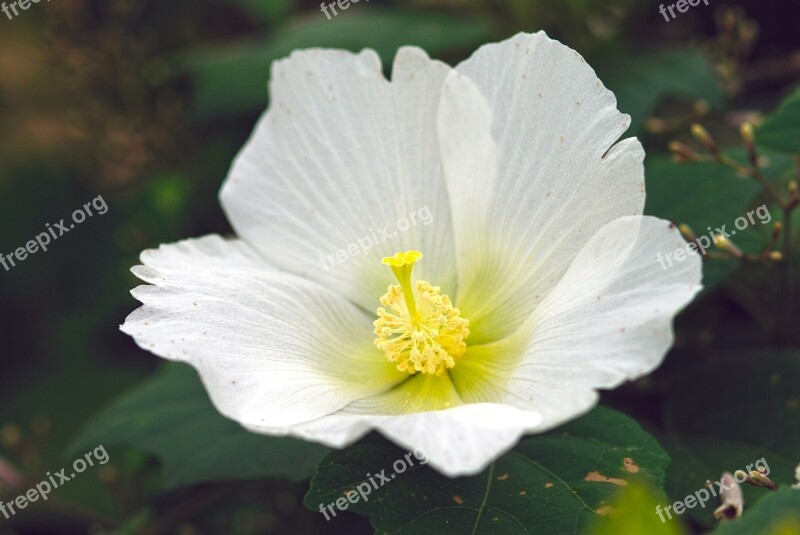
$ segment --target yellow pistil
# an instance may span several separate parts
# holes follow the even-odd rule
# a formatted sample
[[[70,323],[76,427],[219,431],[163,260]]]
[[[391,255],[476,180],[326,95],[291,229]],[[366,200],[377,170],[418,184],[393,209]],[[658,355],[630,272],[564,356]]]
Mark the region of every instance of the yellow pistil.
[[[381,306],[377,311],[378,318],[374,323],[376,338],[374,342],[377,347],[384,351],[388,360],[397,363],[397,370],[411,374],[419,372],[441,376],[446,370],[455,366],[457,359],[463,355],[466,348],[465,339],[469,336],[468,320],[461,318],[459,309],[453,307],[448,295],[440,295],[440,288],[419,280],[412,288],[411,277],[413,264],[423,257],[419,251],[409,251],[396,254],[381,261],[390,267],[400,284],[389,286],[387,293],[380,298]]]

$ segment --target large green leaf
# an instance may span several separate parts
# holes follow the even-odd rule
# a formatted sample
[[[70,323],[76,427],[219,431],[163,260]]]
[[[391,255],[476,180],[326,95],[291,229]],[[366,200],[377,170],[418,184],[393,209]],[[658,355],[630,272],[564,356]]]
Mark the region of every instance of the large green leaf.
[[[668,490],[674,499],[680,499],[704,486],[706,480],[719,480],[723,471],[733,472],[762,459],[770,469],[769,477],[779,484],[790,484],[794,479],[794,468],[800,459],[800,394],[797,387],[800,382],[800,352],[776,353],[764,352],[753,354],[723,355],[695,363],[690,374],[682,374],[674,380],[665,404],[664,419],[670,436],[661,440],[674,459],[668,473]],[[712,506],[705,509],[694,509],[687,512],[698,522],[712,525]],[[765,496],[764,490],[744,485],[745,498],[750,505]]]
[[[283,477],[293,481],[302,481],[310,477],[316,465],[328,450],[320,446],[287,438],[268,437],[250,433],[235,423],[224,418],[214,409],[195,372],[186,365],[170,364],[155,377],[122,397],[94,418],[70,447],[70,457],[101,444],[107,447],[118,445],[135,446],[153,454],[162,461],[164,468],[164,487],[173,488],[213,480]]]
[[[713,106],[720,107],[724,105],[724,98],[715,83],[711,62],[703,53],[690,49],[672,51],[619,56],[608,58],[598,58],[596,68],[605,85],[615,93],[620,110],[631,115],[632,121],[631,128],[625,135],[637,135],[648,116],[658,104],[661,99],[668,95],[681,95],[709,101]]]
[[[740,520],[722,523],[714,532],[715,535],[800,535],[800,490],[784,488],[763,498],[752,510],[748,510]]]
[[[800,153],[800,88],[783,101],[776,111],[765,119],[763,123],[758,129],[756,137],[758,144],[780,151],[792,153]]]
[[[394,463],[406,455],[404,451],[378,437],[373,436],[345,450],[331,452],[318,467],[304,502],[308,508],[317,511],[361,486],[366,499],[359,498],[348,508],[361,515],[369,516],[376,531],[383,533],[408,534],[519,533],[573,534],[582,532],[610,510],[610,503],[621,489],[633,481],[645,481],[657,487],[661,485],[669,458],[654,440],[627,416],[602,407],[581,418],[546,434],[525,438],[510,452],[501,457],[480,475],[453,479],[446,477],[416,461],[412,468],[395,474]],[[369,475],[383,472],[390,480],[367,495]]]
[[[489,28],[485,22],[459,19],[442,14],[399,11],[353,4],[348,11],[329,21],[320,13],[286,28],[266,41],[242,44],[184,55],[180,60],[183,72],[189,75],[194,91],[194,106],[199,116],[208,116],[219,112],[234,113],[265,107],[267,99],[266,85],[271,62],[289,55],[293,50],[314,47],[340,48],[356,51],[366,47],[377,50],[385,65],[390,64],[398,48],[405,45],[417,45],[433,54],[474,47],[488,38]]]

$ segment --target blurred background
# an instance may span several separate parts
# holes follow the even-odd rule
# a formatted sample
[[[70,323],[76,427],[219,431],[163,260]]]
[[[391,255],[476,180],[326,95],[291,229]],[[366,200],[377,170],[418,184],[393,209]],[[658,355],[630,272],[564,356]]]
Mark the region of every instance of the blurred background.
[[[138,284],[129,271],[143,249],[197,235],[231,232],[216,197],[228,167],[266,105],[269,64],[294,49],[314,46],[377,50],[388,66],[398,46],[415,44],[453,65],[482,44],[540,28],[581,53],[618,97],[620,109],[634,117],[630,135],[640,136],[647,150],[648,212],[703,229],[727,223],[759,203],[757,190],[722,166],[673,163],[666,148],[674,138],[692,144],[688,126],[701,121],[723,147],[742,152],[737,125],[746,119],[757,123],[797,86],[800,76],[800,3],[757,0],[702,4],[668,22],[659,12],[657,0],[362,0],[328,20],[316,0],[56,0],[35,4],[12,19],[0,13],[0,253],[8,254],[100,194],[110,210],[91,218],[12,269],[0,271],[0,500],[15,497],[14,474],[34,482],[102,442],[112,459],[70,481],[46,503],[35,504],[8,521],[0,516],[0,534],[143,533],[370,533],[368,520],[352,515],[332,526],[301,505],[308,483],[243,474],[242,481],[175,484],[175,474],[165,474],[165,459],[198,446],[204,436],[202,427],[168,447],[125,435],[125,428],[96,434],[94,444],[80,438],[104,407],[164,374],[160,359],[137,348],[117,327],[137,305],[127,292]],[[676,462],[681,471],[717,454],[718,436],[759,435],[788,466],[786,432],[800,438],[797,389],[787,385],[788,402],[758,393],[759,380],[780,388],[799,364],[789,348],[798,346],[796,309],[778,309],[794,298],[775,287],[775,267],[722,262],[707,271],[706,294],[679,318],[677,345],[659,373],[605,397],[606,403],[635,417],[666,446],[679,435],[712,432],[720,435],[693,447],[694,460]],[[711,395],[724,370],[725,385],[741,384],[740,397],[765,413],[742,414]],[[780,182],[786,157],[768,160],[771,177]],[[756,248],[769,241],[770,226],[750,235]],[[753,429],[726,428],[734,419],[755,420]],[[687,391],[707,397],[690,405],[680,400]],[[698,533],[709,520],[686,518]],[[789,420],[773,416],[772,400]],[[714,413],[729,420],[706,421]]]

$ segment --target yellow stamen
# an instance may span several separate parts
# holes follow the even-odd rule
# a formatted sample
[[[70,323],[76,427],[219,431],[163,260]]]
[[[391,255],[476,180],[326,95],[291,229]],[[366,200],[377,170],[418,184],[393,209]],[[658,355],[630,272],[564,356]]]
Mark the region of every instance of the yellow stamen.
[[[419,251],[407,251],[382,259],[383,264],[390,266],[400,284],[390,286],[380,301],[383,306],[377,310],[378,319],[374,322],[376,338],[374,344],[385,353],[389,361],[397,362],[397,369],[412,374],[419,372],[441,376],[446,370],[455,366],[456,360],[462,356],[466,348],[465,339],[469,336],[468,320],[460,317],[460,311],[452,305],[448,296],[440,294],[440,288],[419,280],[412,286],[411,277],[412,265],[423,257]]]

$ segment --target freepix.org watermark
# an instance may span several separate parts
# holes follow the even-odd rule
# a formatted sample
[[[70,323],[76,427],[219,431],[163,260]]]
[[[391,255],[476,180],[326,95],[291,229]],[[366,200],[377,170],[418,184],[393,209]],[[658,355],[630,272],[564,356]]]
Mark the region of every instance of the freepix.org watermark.
[[[677,17],[675,10],[676,8],[679,13],[686,13],[690,7],[696,7],[702,2],[707,6],[709,6],[709,0],[678,0],[676,3],[668,4],[665,10],[664,4],[659,5],[659,11],[668,23],[669,22]],[[667,16],[667,9],[668,10],[671,18]]]
[[[325,14],[328,20],[331,20],[332,16],[329,12],[329,9],[333,14],[333,16],[337,16],[338,12],[336,9],[337,5],[341,11],[347,10],[351,4],[356,4],[361,0],[336,0],[326,4],[326,2],[321,2],[321,12]],[[366,0],[364,1],[368,2],[371,0]]]
[[[726,230],[727,224],[713,230],[707,226],[708,235],[702,235],[671,253],[663,255],[659,251],[655,257],[664,270],[674,266],[673,261],[682,262],[690,255],[705,254],[712,244],[722,244],[726,239],[736,235],[737,231],[741,231],[756,223],[756,217],[761,225],[771,223],[772,217],[765,203],[754,210],[750,210],[745,216],[738,217],[734,222],[735,229]]]
[[[433,222],[433,216],[428,207],[424,207],[401,218],[397,221],[393,230],[388,225],[378,229],[369,228],[369,235],[359,238],[356,243],[351,243],[344,249],[340,249],[333,254],[328,255],[320,253],[319,260],[324,269],[329,270],[339,264],[346,262],[352,257],[366,253],[375,246],[385,242],[390,239],[398,236],[400,232],[404,232],[421,223],[426,227]]]
[[[393,473],[386,475],[386,468],[375,474],[366,473],[366,479],[358,484],[353,488],[344,492],[344,496],[329,504],[319,504],[319,510],[328,522],[337,515],[335,510],[344,511],[351,505],[362,501],[367,502],[373,490],[377,490],[393,480],[398,475],[403,473],[408,469],[415,466],[415,458],[419,465],[426,465],[429,459],[421,448],[417,448],[413,452],[409,452],[403,457],[396,460],[392,465]]]
[[[753,466],[762,476],[768,476],[770,472],[769,465],[763,457],[754,463],[748,464],[745,471],[736,471],[732,481],[727,481],[725,477],[713,483],[709,480],[706,480],[706,487],[698,490],[693,494],[687,495],[683,500],[679,500],[663,508],[660,504],[656,507],[655,512],[663,523],[667,520],[664,516],[664,512],[670,520],[672,518],[671,510],[677,515],[681,515],[688,509],[692,509],[696,507],[705,508],[706,504],[712,497],[716,498],[732,490],[732,485],[744,483],[747,479],[747,474],[751,473]]]
[[[67,474],[68,468],[63,468],[54,474],[47,472],[47,477],[23,494],[6,503],[0,500],[0,512],[8,519],[38,500],[47,501],[50,493],[75,477],[97,463],[103,465],[109,462],[110,458],[102,444],[92,451],[77,459],[72,464],[72,472]]]
[[[19,15],[17,8],[23,10],[27,10],[31,7],[32,3],[36,4],[43,0],[18,0],[8,3],[4,2],[0,5],[0,9],[7,16],[9,20],[13,20],[13,18]],[[47,0],[48,2],[51,0]]]
[[[16,266],[16,262],[23,262],[28,256],[36,253],[40,250],[46,252],[52,240],[55,240],[72,230],[76,225],[84,222],[87,218],[91,218],[96,213],[103,216],[108,210],[108,206],[102,196],[98,196],[89,202],[85,203],[83,207],[74,211],[72,215],[72,223],[65,223],[64,219],[53,225],[47,223],[45,231],[37,235],[34,239],[27,242],[24,247],[20,247],[11,253],[7,254],[0,253],[0,264],[7,271]]]

